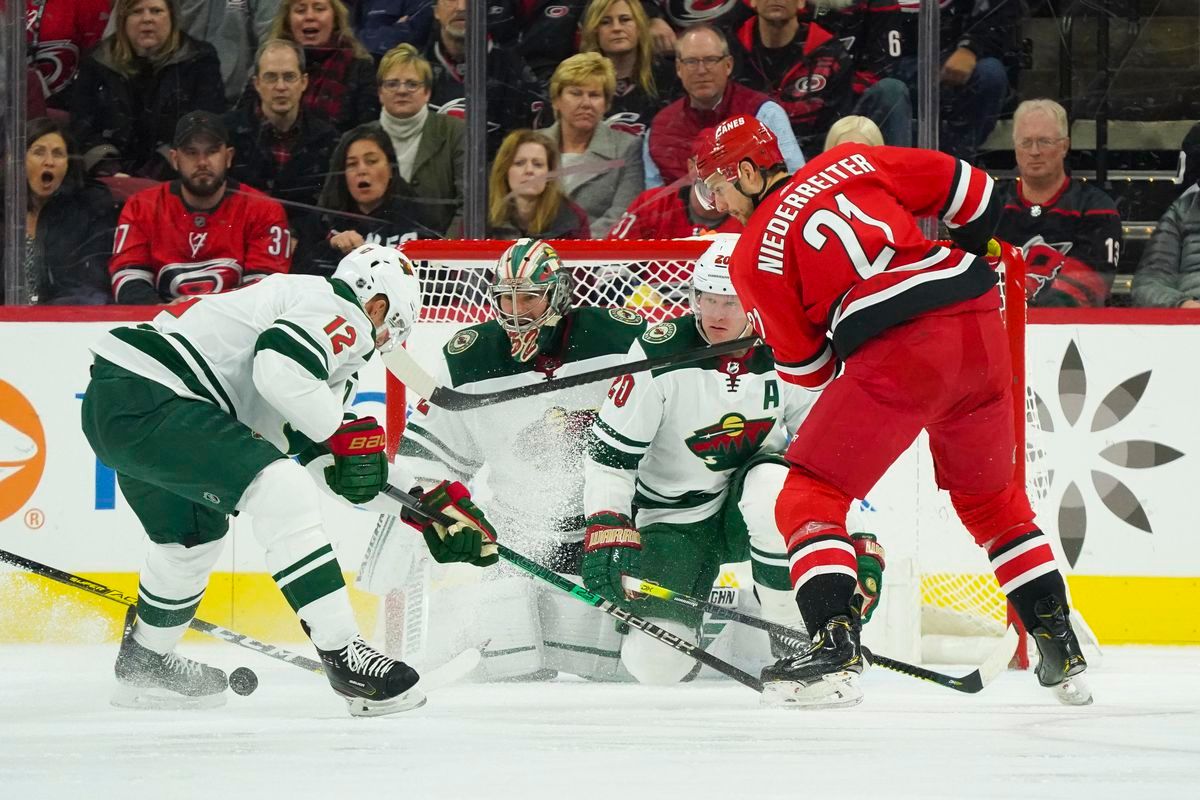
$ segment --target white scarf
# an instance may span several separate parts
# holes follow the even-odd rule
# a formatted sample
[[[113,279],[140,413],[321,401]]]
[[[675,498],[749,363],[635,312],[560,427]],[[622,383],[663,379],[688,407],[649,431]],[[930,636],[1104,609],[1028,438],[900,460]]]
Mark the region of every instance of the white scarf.
[[[389,114],[385,109],[381,111],[380,122],[383,129],[391,139],[396,155],[399,172],[406,182],[411,180],[416,155],[421,139],[421,135],[428,113],[428,106],[426,105],[410,118],[400,118]]]

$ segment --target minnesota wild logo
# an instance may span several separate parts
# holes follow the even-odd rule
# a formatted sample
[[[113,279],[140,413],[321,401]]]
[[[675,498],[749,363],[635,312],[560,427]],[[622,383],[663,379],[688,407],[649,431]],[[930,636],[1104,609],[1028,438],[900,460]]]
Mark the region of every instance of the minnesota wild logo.
[[[694,455],[701,459],[710,470],[721,471],[738,467],[755,454],[772,429],[776,421],[773,417],[749,420],[737,413],[730,413],[723,416],[718,423],[695,431],[685,442]]]

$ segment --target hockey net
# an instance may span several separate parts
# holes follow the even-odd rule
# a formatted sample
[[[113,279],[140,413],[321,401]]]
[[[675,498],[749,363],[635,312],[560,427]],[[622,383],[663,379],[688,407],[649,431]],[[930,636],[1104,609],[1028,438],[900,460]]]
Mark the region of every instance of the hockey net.
[[[948,503],[943,500],[940,510],[919,503],[913,519],[904,519],[881,535],[892,568],[893,539],[916,531],[912,576],[920,606],[921,660],[963,662],[976,660],[979,650],[945,645],[971,639],[985,643],[1003,635],[1006,625],[1014,618],[984,555],[959,527],[957,547],[965,540],[971,552],[949,562],[942,557],[947,549],[934,521],[946,522]],[[575,306],[622,307],[638,312],[651,324],[685,312],[692,266],[711,241],[703,239],[644,241],[556,241],[552,243],[572,275]],[[429,367],[437,357],[437,349],[459,328],[494,318],[489,296],[490,271],[511,241],[412,241],[402,247],[417,266],[423,297],[420,331],[435,331],[411,345],[415,356]],[[1036,414],[1025,384],[1025,337],[1024,266],[1018,251],[1007,248],[1002,258],[993,260],[1002,274],[1004,313],[1013,356],[1017,446],[1027,457],[1019,465],[1034,503],[1045,495],[1046,480],[1036,445]],[[393,449],[398,444],[409,404],[402,385],[388,376],[388,428]],[[1027,666],[1027,646],[1023,633],[1013,666]],[[883,605],[902,602],[901,592],[891,599],[885,594]]]

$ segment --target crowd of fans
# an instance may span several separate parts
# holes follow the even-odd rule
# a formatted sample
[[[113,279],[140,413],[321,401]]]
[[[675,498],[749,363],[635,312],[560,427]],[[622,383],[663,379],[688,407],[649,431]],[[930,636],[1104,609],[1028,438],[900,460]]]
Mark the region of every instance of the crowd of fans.
[[[362,243],[461,236],[464,186],[464,57],[468,0],[27,0],[30,65],[26,164],[28,196],[24,274],[31,303],[163,303],[198,293],[227,290],[278,270],[328,276],[342,255]],[[843,138],[908,147],[914,137],[918,0],[731,0],[699,6],[681,0],[489,0],[487,66],[488,238],[672,238],[741,227],[715,210],[696,180],[694,156],[709,147],[715,126],[732,115],[751,114],[775,131],[789,170]],[[944,150],[972,163],[1006,107],[1015,109],[1013,139],[1020,179],[1010,184],[1000,236],[1024,248],[1029,266],[1027,295],[1032,305],[1104,306],[1109,297],[1121,250],[1121,221],[1111,197],[1068,174],[1069,126],[1064,108],[1049,99],[1018,104],[1016,42],[1023,5],[1019,0],[941,0],[941,143]],[[1200,307],[1200,194],[1193,187],[1165,212],[1134,278],[1135,305]],[[1200,125],[1190,138],[1200,150]]]

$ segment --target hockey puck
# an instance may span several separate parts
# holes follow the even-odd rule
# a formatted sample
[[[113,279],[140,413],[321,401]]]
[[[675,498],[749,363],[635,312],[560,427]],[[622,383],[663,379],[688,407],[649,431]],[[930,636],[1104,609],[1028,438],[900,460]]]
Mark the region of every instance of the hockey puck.
[[[258,686],[259,681],[255,673],[247,667],[239,667],[232,672],[229,677],[229,686],[236,694],[244,696],[249,695],[255,691]]]

